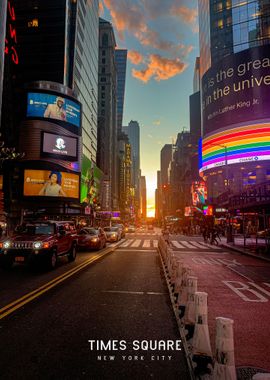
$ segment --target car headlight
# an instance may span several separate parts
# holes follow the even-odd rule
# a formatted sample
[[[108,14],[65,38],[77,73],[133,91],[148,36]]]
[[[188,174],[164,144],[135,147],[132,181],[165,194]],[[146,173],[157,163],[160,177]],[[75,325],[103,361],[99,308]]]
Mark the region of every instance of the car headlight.
[[[37,241],[33,243],[33,248],[36,249],[40,249],[42,246],[42,242],[38,241]]]
[[[115,232],[114,234],[113,232],[112,237],[116,237],[117,236]]]
[[[11,242],[9,241],[5,241],[3,244],[3,248],[6,249],[7,249],[11,246]]]
[[[93,238],[92,237],[91,242],[97,243],[95,242],[98,242],[98,238]]]

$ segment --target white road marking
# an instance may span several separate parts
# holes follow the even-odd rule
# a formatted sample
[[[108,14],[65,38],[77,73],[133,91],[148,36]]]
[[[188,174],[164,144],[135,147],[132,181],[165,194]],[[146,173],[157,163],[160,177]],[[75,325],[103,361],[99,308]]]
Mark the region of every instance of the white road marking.
[[[121,247],[126,247],[130,245],[133,241],[133,239],[127,239],[127,241],[122,244],[121,243]]]
[[[194,241],[190,241],[190,245],[191,244],[198,248],[206,250],[204,249],[209,249],[202,244],[198,242]]]
[[[131,247],[139,247],[139,245],[140,245],[142,240],[140,239],[136,239],[131,245]]]
[[[220,250],[223,249],[217,246],[218,245],[213,245],[203,242],[200,243],[211,249],[215,249]]]
[[[194,249],[194,246],[189,243],[190,242],[185,241],[181,241],[181,245],[182,243],[185,247],[189,248]]]
[[[255,286],[254,282],[248,282],[248,284],[238,281],[221,281],[226,285],[233,291],[243,300],[247,302],[268,302],[268,299],[266,298],[261,294],[257,291],[251,288],[251,286]]]
[[[118,290],[120,291],[114,290],[107,290],[105,291],[101,291],[104,293],[112,293],[123,294],[127,294],[144,295],[163,295],[167,293],[155,292],[149,292],[133,291],[122,291]]]
[[[177,241],[171,241],[172,244],[177,248],[179,248],[184,249],[183,245],[182,245]]]
[[[158,246],[158,240],[153,240],[153,247],[157,248]]]
[[[150,240],[144,240],[143,244],[143,248],[150,248]]]

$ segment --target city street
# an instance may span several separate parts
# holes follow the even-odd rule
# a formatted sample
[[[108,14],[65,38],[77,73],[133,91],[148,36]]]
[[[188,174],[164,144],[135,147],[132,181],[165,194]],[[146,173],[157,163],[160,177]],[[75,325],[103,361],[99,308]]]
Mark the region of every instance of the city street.
[[[114,379],[138,378],[147,379],[151,378],[162,379],[190,379],[179,333],[172,309],[159,257],[156,248],[159,236],[155,231],[127,234],[124,242],[113,244],[115,250],[93,265],[89,265],[52,289],[0,320],[1,362],[1,377],[8,379]],[[1,272],[1,316],[5,305],[39,288],[69,272],[95,256],[100,256],[111,247],[99,252],[88,253],[80,252],[74,264],[61,263],[55,271],[47,273],[33,273],[23,267],[15,267],[11,272],[5,273]],[[151,350],[149,344],[163,340],[167,342],[171,340],[175,345],[173,349],[162,346],[156,349],[153,345]],[[98,350],[100,341],[113,346]]]

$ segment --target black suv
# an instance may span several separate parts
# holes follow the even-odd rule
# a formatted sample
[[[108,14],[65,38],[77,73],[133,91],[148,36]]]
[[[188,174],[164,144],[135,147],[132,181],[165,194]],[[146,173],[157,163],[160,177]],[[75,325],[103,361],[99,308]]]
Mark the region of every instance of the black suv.
[[[56,267],[58,256],[67,256],[69,261],[74,261],[76,257],[78,238],[75,223],[71,221],[36,221],[22,224],[17,228],[15,233],[12,237],[3,239],[0,243],[0,263],[3,268],[10,268],[14,262],[20,263],[33,264],[39,261],[43,263],[52,269]]]

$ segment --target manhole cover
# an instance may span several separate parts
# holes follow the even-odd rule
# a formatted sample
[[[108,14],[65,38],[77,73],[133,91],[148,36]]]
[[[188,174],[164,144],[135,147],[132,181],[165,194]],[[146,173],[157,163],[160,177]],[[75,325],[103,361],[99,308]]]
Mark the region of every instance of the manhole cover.
[[[269,373],[269,372],[265,370],[260,368],[250,367],[238,367],[237,369],[236,367],[237,376],[237,380],[252,380],[252,378],[255,374],[260,373]]]

